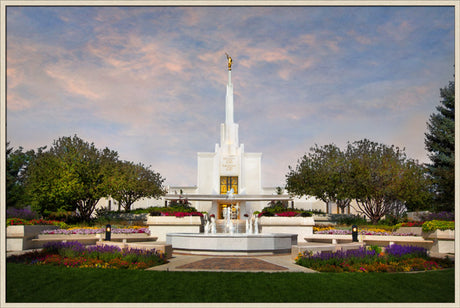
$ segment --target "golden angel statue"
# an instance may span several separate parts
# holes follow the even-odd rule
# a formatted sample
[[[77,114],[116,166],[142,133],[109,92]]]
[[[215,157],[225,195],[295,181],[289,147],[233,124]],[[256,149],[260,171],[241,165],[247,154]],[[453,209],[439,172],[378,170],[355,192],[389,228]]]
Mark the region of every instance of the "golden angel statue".
[[[228,63],[228,70],[231,71],[232,62],[232,58],[226,53],[225,53],[227,57]]]

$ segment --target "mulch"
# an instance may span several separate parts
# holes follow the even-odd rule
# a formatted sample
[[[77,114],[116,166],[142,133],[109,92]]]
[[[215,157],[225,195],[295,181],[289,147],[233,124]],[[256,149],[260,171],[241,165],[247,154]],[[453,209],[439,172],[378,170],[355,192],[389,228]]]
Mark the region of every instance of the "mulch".
[[[177,269],[183,269],[206,270],[236,270],[234,271],[243,270],[252,270],[259,271],[257,270],[272,271],[279,271],[288,270],[288,268],[276,265],[256,258],[225,258],[219,257],[217,258],[208,258],[198,261],[183,265],[177,267]]]

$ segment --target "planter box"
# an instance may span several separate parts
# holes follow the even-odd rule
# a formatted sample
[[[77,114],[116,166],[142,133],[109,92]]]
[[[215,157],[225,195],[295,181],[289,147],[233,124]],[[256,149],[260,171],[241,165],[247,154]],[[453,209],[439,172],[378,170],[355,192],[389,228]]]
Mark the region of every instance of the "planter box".
[[[375,245],[383,247],[394,244],[409,246],[413,246],[422,247],[430,250],[433,244],[433,240],[427,240],[420,236],[391,236],[369,235],[364,235],[358,234],[358,242],[367,245]],[[352,243],[352,235],[343,235],[321,234],[315,234],[305,237],[306,242],[318,242],[334,244]]]
[[[436,253],[455,253],[455,230],[437,230],[430,232],[423,232],[423,237],[426,239],[433,240],[434,242],[433,246],[430,251]]]
[[[400,227],[400,228],[396,230],[396,232],[401,233],[412,233],[418,236],[421,236],[422,234],[422,227]]]
[[[39,234],[36,239],[31,240],[34,242],[35,248],[42,248],[44,244],[51,242],[67,242],[76,241],[83,244],[88,245],[94,245],[97,241],[101,241],[105,236],[102,234],[68,234],[70,235],[62,234]]]
[[[289,217],[263,216],[259,218],[260,233],[279,233],[296,234],[299,240],[301,240],[308,236],[313,234],[313,227],[315,224],[313,217]]]
[[[146,223],[149,227],[150,232],[151,236],[157,237],[159,242],[162,242],[166,241],[166,233],[198,233],[203,232],[203,224],[201,216],[194,216],[180,217],[180,218],[173,216],[149,216]]]
[[[55,229],[59,227],[50,225],[14,225],[7,227],[7,251],[22,251],[22,250],[38,248],[32,240],[33,239],[44,230]]]

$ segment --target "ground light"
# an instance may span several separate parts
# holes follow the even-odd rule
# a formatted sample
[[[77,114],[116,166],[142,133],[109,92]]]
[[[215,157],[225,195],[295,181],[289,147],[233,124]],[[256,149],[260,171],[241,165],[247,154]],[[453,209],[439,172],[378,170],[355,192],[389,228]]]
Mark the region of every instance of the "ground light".
[[[353,225],[352,228],[352,242],[358,242],[358,227],[355,225]]]
[[[109,224],[107,224],[105,230],[105,239],[106,241],[110,241],[111,239],[111,225]]]

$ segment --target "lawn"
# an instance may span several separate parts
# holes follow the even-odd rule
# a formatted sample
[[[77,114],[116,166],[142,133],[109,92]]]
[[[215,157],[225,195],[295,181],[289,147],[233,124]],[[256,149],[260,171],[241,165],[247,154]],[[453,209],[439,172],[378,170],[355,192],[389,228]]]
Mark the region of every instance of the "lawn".
[[[86,268],[71,268],[43,265],[42,266],[7,263],[6,282],[6,299],[7,303],[98,302],[128,302],[151,303],[174,302],[278,302],[290,303],[341,302],[387,303],[396,302],[420,302],[454,303],[455,290],[454,268],[434,271],[411,273],[250,273],[224,272],[220,273],[206,272],[158,272],[154,271]]]

